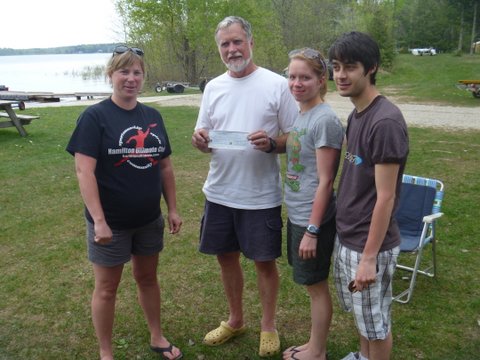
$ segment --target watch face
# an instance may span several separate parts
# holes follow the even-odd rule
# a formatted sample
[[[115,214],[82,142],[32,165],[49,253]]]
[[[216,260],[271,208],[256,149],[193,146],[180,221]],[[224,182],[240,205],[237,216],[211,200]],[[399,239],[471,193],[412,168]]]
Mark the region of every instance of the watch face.
[[[311,232],[312,233],[318,233],[318,229],[319,230],[315,225],[308,225],[307,227],[307,231]]]

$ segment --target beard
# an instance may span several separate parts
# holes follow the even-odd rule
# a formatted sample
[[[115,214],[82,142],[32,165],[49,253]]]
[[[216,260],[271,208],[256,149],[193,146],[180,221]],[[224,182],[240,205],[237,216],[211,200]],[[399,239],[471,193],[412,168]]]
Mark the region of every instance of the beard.
[[[253,55],[252,49],[250,47],[250,55],[248,59],[236,60],[232,62],[225,62],[225,64],[229,71],[231,71],[235,73],[240,73],[244,71],[250,63],[252,59]]]

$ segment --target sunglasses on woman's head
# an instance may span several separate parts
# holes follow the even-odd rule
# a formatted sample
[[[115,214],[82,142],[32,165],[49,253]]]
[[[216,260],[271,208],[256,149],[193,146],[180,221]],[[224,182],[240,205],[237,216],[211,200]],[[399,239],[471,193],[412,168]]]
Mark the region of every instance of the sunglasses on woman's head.
[[[308,59],[312,60],[316,60],[323,68],[326,72],[326,65],[324,60],[323,60],[321,55],[319,51],[309,48],[303,48],[301,49],[297,49],[293,50],[288,53],[289,58],[291,58],[297,55],[301,55]]]
[[[142,49],[134,47],[130,47],[123,45],[118,45],[120,46],[116,46],[113,52],[115,54],[122,54],[128,51],[132,51],[134,53],[139,56],[143,56],[144,55],[144,51]]]
[[[298,54],[302,55],[307,58],[310,59],[314,59],[319,60],[322,58],[321,57],[320,53],[316,50],[309,48],[303,48],[301,49],[297,49],[290,51],[288,55],[289,57],[290,58]]]

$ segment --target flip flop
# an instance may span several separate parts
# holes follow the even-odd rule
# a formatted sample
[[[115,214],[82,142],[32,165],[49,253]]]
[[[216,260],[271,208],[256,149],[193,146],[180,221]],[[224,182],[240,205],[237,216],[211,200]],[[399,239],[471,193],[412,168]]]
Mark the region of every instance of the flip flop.
[[[302,351],[298,349],[298,346],[292,346],[288,348],[283,351],[283,355],[284,354],[288,352],[289,353],[293,353],[293,354]]]
[[[204,338],[203,343],[210,346],[217,346],[222,344],[226,342],[232,338],[242,334],[246,331],[245,325],[240,328],[236,329],[229,326],[227,322],[222,321],[219,327],[209,332]]]
[[[175,347],[171,344],[167,347],[157,347],[150,345],[151,350],[161,355],[163,359],[168,360],[178,360],[183,358],[183,355],[180,351],[180,354],[176,357],[170,358],[165,355],[167,353],[171,353],[169,354],[173,355],[173,347]]]

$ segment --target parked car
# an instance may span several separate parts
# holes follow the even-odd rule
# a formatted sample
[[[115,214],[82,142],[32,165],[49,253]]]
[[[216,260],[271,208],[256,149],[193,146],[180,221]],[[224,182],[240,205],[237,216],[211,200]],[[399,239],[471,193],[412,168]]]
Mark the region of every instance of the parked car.
[[[432,56],[437,54],[436,50],[434,48],[430,47],[431,48],[415,48],[410,50],[413,55],[418,56],[428,55]]]

